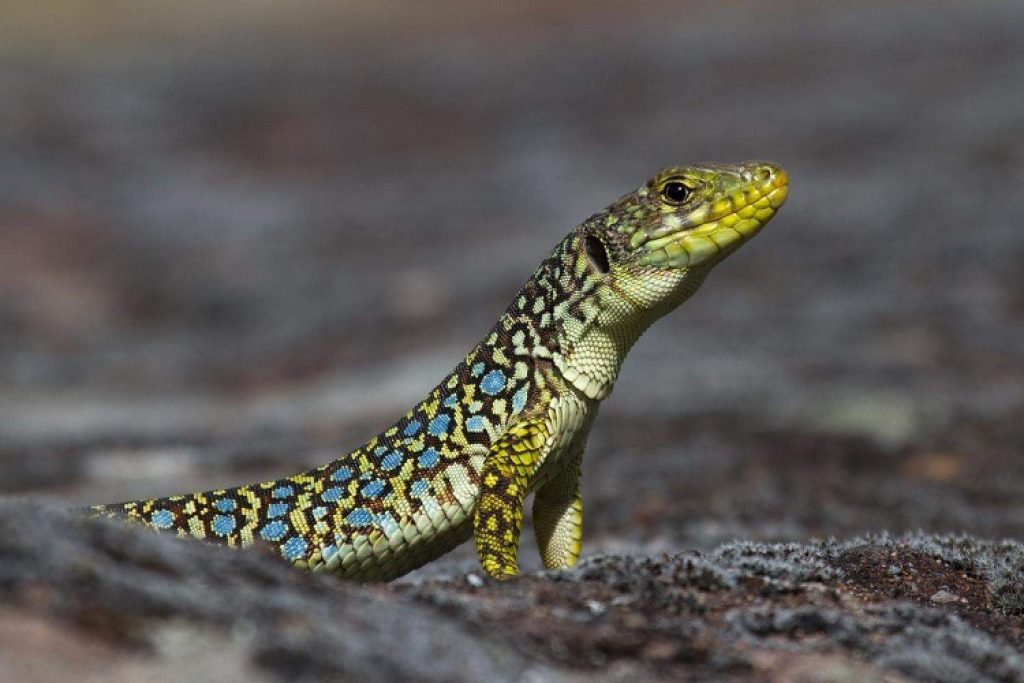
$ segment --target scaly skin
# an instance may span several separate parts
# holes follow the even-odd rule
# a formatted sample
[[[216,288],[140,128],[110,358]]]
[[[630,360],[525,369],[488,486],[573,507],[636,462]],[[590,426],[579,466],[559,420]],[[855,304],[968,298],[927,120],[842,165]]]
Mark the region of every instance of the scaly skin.
[[[610,393],[624,357],[645,328],[691,296],[713,266],[760,230],[786,199],[788,179],[779,167],[755,162],[732,165],[671,167],[574,229],[540,266],[482,342],[415,408],[365,445],[319,468],[275,481],[179,496],[93,507],[93,514],[125,516],[156,528],[236,546],[270,543],[293,565],[357,580],[389,580],[421,566],[474,536],[482,569],[496,578],[515,576],[523,501],[534,490],[534,517],[540,553],[548,569],[574,565],[581,550],[582,507],[578,482],[585,441],[601,400]]]

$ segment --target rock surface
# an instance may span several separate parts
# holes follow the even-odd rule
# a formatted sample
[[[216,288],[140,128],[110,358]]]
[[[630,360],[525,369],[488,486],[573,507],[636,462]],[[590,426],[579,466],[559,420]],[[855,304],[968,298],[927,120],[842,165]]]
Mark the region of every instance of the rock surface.
[[[592,556],[570,571],[531,574],[504,584],[474,575],[360,586],[297,572],[269,553],[233,551],[99,520],[86,520],[34,503],[0,505],[0,630],[7,646],[0,660],[0,678],[61,680],[74,665],[81,680],[171,679],[188,669],[224,680],[320,679],[465,681],[500,680],[778,680],[1023,680],[1020,571],[1024,570],[1024,545],[925,535],[856,538],[843,542],[772,544],[733,542],[706,553]],[[42,672],[44,656],[61,662],[61,667]],[[935,600],[954,591],[964,598]]]

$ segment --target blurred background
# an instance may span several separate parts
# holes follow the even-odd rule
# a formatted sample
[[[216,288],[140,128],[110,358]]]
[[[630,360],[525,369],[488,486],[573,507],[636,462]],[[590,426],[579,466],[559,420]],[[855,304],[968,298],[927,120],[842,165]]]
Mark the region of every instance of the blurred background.
[[[787,167],[793,182],[789,204],[760,237],[718,268],[693,301],[654,327],[635,348],[593,432],[585,466],[586,550],[706,548],[732,538],[784,540],[916,529],[995,536],[1024,536],[1024,54],[1022,2],[753,2],[443,2],[164,3],[15,0],[0,11],[0,492],[81,504],[180,492],[293,473],[355,447],[413,404],[475,344],[550,248],[571,228],[669,163],[766,158]],[[473,560],[466,548],[439,571]]]

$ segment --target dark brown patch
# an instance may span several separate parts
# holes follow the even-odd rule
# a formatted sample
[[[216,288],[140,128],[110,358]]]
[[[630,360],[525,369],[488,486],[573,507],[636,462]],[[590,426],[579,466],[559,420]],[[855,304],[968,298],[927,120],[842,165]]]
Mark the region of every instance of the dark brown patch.
[[[900,547],[893,548],[876,545],[864,545],[845,551],[838,560],[837,565],[845,574],[841,587],[863,601],[879,602],[895,599],[911,600],[934,607],[954,610],[972,624],[994,635],[998,635],[1020,644],[1024,635],[1020,619],[1000,613],[993,603],[993,597],[984,578],[935,556],[913,551]]]

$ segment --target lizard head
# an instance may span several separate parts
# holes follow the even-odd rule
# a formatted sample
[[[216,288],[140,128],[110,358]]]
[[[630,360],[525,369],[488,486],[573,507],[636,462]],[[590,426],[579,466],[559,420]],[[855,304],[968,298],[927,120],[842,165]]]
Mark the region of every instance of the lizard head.
[[[610,276],[610,284],[629,287],[631,281],[642,287],[645,280],[669,279],[678,282],[686,273],[703,274],[752,237],[771,219],[787,198],[788,176],[782,169],[770,163],[749,162],[729,165],[699,165],[666,168],[636,191],[623,197],[603,212],[594,216],[584,224],[583,246],[596,271]]]
[[[700,286],[709,270],[753,236],[772,218],[787,198],[788,177],[780,167],[765,162],[667,167],[638,189],[586,220],[569,239],[575,270],[573,293],[554,312],[560,327],[559,342],[561,352],[554,359],[566,378],[589,396],[599,399],[609,391],[625,354],[647,326],[682,303]]]
[[[770,163],[748,162],[736,164],[683,166],[666,168],[634,192],[623,197],[603,212],[592,217],[581,226],[581,248],[590,262],[590,276],[598,280],[596,289],[604,289],[604,298],[620,298],[641,310],[659,309],[659,316],[679,304],[700,285],[709,270],[757,233],[775,214],[788,196],[788,176],[782,169]]]

